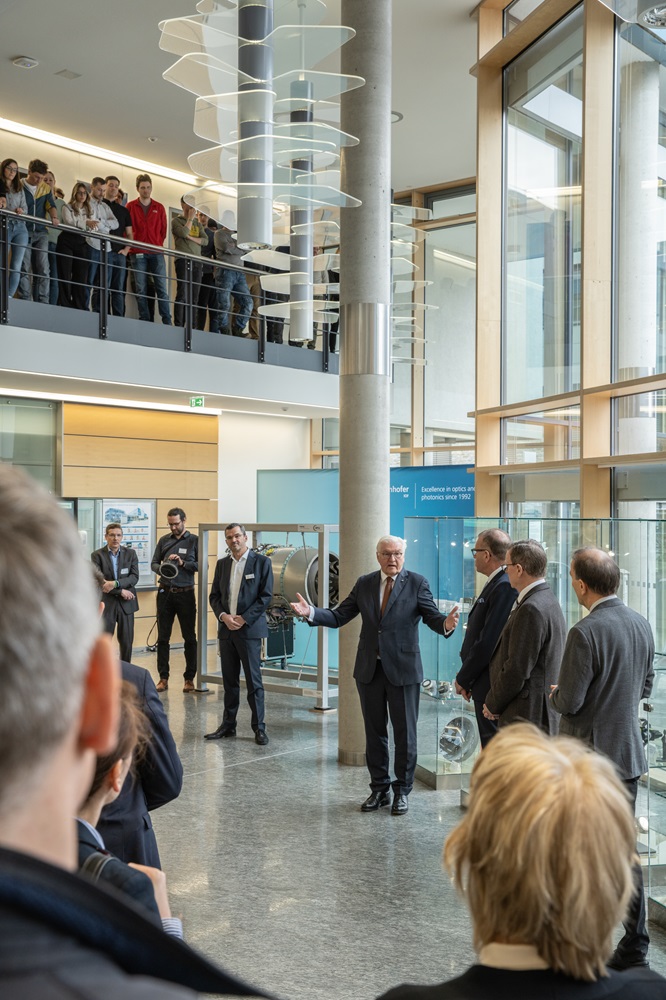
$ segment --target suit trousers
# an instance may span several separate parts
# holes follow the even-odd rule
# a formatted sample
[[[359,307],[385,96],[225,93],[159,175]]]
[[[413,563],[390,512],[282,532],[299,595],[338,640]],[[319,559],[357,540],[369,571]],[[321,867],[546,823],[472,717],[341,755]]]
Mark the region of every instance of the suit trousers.
[[[220,638],[219,643],[224,692],[224,705],[223,724],[235,728],[240,701],[240,671],[242,667],[245,676],[247,689],[247,699],[251,712],[251,727],[254,732],[265,727],[264,702],[264,691],[260,666],[261,638],[245,638],[236,632],[230,631],[227,638]]]
[[[386,676],[379,659],[373,677],[369,683],[357,682],[366,734],[366,761],[370,776],[370,787],[372,791],[387,790],[391,784],[395,794],[409,794],[413,786],[414,774],[417,758],[417,726],[420,692],[420,684],[416,683],[398,686],[391,683]],[[388,721],[389,715],[393,729],[395,744],[394,770],[396,779],[393,783],[390,779],[389,757]]]
[[[485,748],[493,737],[498,731],[498,726],[496,721],[487,719],[483,714],[483,701],[474,701],[474,706],[481,747]]]
[[[160,588],[157,595],[157,621],[158,631],[157,654],[157,665],[160,678],[168,680],[170,671],[169,661],[170,641],[174,619],[178,618],[184,642],[185,667],[184,678],[188,680],[194,680],[197,668],[196,609],[196,605],[194,589],[172,593],[169,589]]]
[[[646,960],[649,946],[649,936],[646,929],[646,908],[642,866],[637,862],[633,869],[633,875],[635,890],[625,919],[623,923],[625,934],[619,941],[614,954],[628,965]],[[623,780],[631,799],[635,814],[635,806],[637,794],[638,778]]]
[[[105,606],[103,617],[104,630],[111,635],[113,635],[117,624],[117,636],[119,644],[121,661],[131,662],[134,633],[134,614],[126,614],[121,605],[122,598],[109,602],[110,606]]]

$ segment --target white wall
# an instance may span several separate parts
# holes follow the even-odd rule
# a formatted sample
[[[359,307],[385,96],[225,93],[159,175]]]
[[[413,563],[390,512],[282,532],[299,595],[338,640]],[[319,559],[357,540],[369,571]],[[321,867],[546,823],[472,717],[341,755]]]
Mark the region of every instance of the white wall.
[[[256,474],[258,470],[273,469],[301,469],[310,467],[310,420],[285,417],[230,413],[226,412],[219,417],[219,520],[226,523],[233,521],[246,522],[256,521],[257,507]]]

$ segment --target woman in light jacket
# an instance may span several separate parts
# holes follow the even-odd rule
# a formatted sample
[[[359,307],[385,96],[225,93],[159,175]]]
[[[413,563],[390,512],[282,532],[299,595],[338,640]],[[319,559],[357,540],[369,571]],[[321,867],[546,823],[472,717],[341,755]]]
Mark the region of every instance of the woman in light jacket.
[[[85,233],[97,228],[98,222],[93,216],[88,190],[84,183],[78,182],[74,186],[70,200],[62,209],[62,225],[75,228],[81,232],[62,231],[57,242],[59,287],[59,305],[80,309],[87,309],[88,249]]]
[[[29,235],[25,222],[19,217],[27,213],[27,204],[24,191],[20,181],[17,162],[11,158],[6,158],[0,165],[0,176],[4,189],[5,207],[16,214],[16,217],[8,217],[8,245],[11,249],[11,255],[9,279],[9,296],[13,297],[18,287],[20,279],[22,262],[29,242]]]

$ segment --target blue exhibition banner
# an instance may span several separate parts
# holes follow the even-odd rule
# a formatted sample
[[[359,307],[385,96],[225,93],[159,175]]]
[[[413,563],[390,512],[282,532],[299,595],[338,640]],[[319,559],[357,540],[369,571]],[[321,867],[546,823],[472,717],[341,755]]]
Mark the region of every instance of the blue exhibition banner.
[[[390,489],[391,493],[390,516],[390,533],[403,537],[404,533],[404,517],[474,517],[474,480],[466,465],[450,466],[400,467],[390,469]]]

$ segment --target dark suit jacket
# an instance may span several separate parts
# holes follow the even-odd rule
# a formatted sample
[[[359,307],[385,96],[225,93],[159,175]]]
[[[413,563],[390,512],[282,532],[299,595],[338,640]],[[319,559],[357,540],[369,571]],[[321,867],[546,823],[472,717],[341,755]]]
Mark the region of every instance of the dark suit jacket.
[[[466,691],[471,692],[474,702],[484,703],[490,686],[489,667],[490,661],[517,594],[511,586],[506,572],[503,570],[486,583],[469,613],[465,635],[460,652],[462,666],[456,678],[459,685]]]
[[[396,686],[419,683],[424,679],[419,643],[418,628],[421,618],[432,631],[444,635],[445,618],[436,607],[427,581],[423,576],[403,569],[396,579],[384,615],[381,620],[379,599],[381,572],[377,571],[359,578],[349,596],[334,610],[315,608],[312,624],[336,628],[342,627],[359,614],[363,617],[353,677],[362,683],[369,683],[374,675],[378,657],[389,681]]]
[[[666,983],[661,976],[649,969],[637,968],[621,972],[609,971],[609,976],[593,982],[577,980],[549,969],[516,971],[476,965],[468,969],[464,974],[449,981],[434,985],[402,985],[388,991],[378,1000],[490,1000],[583,1000],[657,1000],[666,994]]]
[[[123,861],[161,867],[157,845],[149,811],[167,803],[178,797],[182,788],[183,770],[174,739],[171,733],[164,707],[148,670],[122,661],[122,677],[136,686],[141,707],[150,722],[151,740],[144,757],[138,764],[134,774],[129,774],[117,799],[103,809],[97,827],[108,849]]]
[[[580,738],[613,760],[624,780],[635,778],[646,772],[647,766],[639,725],[639,702],[651,694],[654,678],[654,640],[649,623],[639,614],[625,605],[616,597],[599,605],[583,619],[573,626],[568,635],[556,690],[553,694],[552,704],[556,711],[562,713],[560,732]]]
[[[563,614],[557,599],[548,585],[544,582],[528,592],[520,604],[509,616],[490,664],[490,689],[486,698],[486,705],[491,712],[498,715],[501,726],[520,720],[532,722],[550,734],[557,734],[559,719],[550,702],[551,685],[557,682],[567,631]]]
[[[118,602],[125,614],[134,614],[139,608],[138,600],[136,594],[136,585],[139,579],[139,572],[138,557],[135,550],[121,545],[119,550],[118,561],[118,577],[114,572],[108,545],[96,550],[91,555],[91,560],[100,570],[107,581],[119,579],[120,587],[102,596],[105,608],[109,608]],[[125,600],[120,595],[120,589],[130,590],[134,596],[134,600]]]
[[[132,868],[112,855],[100,873],[98,881],[104,884],[112,885],[141,905],[160,921],[159,911],[151,881],[147,875]],[[104,853],[90,831],[81,821],[77,819],[78,853],[78,862],[80,867],[93,852],[100,852]]]
[[[234,634],[246,639],[267,637],[268,630],[265,612],[273,597],[273,580],[272,565],[270,559],[262,554],[249,550],[237,602],[237,613],[243,616],[247,624],[240,630]],[[218,621],[218,638],[227,639],[231,634],[228,628],[220,620],[220,614],[229,612],[230,583],[233,558],[229,555],[217,561],[210,597],[210,604]]]

